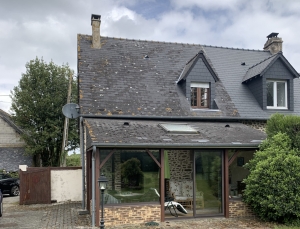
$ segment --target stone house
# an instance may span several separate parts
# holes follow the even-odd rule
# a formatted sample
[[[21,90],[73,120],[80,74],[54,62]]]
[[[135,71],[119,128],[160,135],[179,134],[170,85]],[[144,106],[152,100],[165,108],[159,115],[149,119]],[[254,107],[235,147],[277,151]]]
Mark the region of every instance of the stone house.
[[[252,215],[240,199],[244,187],[242,180],[249,174],[243,167],[251,158],[266,135],[262,130],[264,125],[271,115],[277,112],[285,114],[300,114],[300,90],[299,75],[282,53],[282,39],[277,37],[278,33],[270,33],[263,50],[252,50],[180,43],[161,42],[105,37],[100,35],[101,15],[91,15],[92,36],[78,34],[78,67],[79,101],[81,121],[81,142],[86,160],[86,188],[87,208],[92,213],[93,224],[99,225],[100,205],[100,193],[96,182],[102,172],[108,179],[108,185],[105,191],[105,224],[110,225],[170,220],[176,217],[191,219],[197,217],[219,216],[228,217]],[[187,214],[175,213],[173,209],[165,209],[165,197],[171,196],[187,210]]]
[[[10,115],[4,111],[0,109],[0,158],[1,156],[0,165],[0,169],[4,169],[7,171],[16,171],[19,169],[19,165],[25,165],[32,166],[32,157],[24,155],[25,149],[25,145],[24,141],[20,137],[22,130],[17,126],[16,126],[12,120]]]

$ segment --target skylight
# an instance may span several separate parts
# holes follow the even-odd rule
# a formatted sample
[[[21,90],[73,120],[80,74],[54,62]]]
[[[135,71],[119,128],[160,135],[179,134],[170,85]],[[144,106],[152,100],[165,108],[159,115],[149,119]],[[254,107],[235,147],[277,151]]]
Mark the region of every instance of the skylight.
[[[178,134],[198,134],[198,131],[193,128],[187,124],[175,124],[163,123],[159,123],[161,124],[157,124],[161,127],[166,131],[169,133]]]

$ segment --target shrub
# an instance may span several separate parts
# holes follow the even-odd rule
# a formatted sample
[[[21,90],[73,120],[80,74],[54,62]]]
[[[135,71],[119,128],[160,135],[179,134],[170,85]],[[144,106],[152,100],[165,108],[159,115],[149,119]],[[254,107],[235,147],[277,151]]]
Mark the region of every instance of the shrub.
[[[267,140],[261,145],[259,151],[257,151],[253,159],[244,166],[250,170],[250,174],[244,181],[246,184],[246,188],[244,192],[244,201],[250,205],[257,216],[264,220],[271,221],[276,221],[281,223],[294,222],[299,221],[300,217],[300,156],[298,149],[293,149],[293,145],[292,141],[287,134],[278,133]]]
[[[81,166],[81,157],[80,159],[81,155],[79,154],[75,154],[75,153],[66,157],[66,164],[68,167],[75,166]]]

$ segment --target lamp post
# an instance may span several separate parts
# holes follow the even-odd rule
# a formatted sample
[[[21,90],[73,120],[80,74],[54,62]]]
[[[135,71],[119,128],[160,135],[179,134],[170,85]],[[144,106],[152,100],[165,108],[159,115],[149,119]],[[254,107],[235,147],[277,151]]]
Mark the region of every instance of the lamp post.
[[[104,192],[106,188],[108,180],[107,179],[104,175],[103,172],[98,179],[98,182],[99,188],[101,191],[101,214],[100,229],[104,229],[104,216],[103,218],[104,212]]]

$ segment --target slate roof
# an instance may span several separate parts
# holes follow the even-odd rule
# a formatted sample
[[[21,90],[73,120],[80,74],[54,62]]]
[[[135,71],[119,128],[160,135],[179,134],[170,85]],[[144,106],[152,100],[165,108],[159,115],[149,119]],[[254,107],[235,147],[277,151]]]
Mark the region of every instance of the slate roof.
[[[216,82],[218,79],[217,75],[213,68],[214,67],[210,65],[210,61],[209,60],[206,56],[204,52],[202,50],[198,52],[192,59],[188,61],[183,70],[180,76],[177,81],[178,82],[179,82],[183,79],[185,79],[188,75],[188,74],[193,67],[195,63],[196,63],[199,58],[199,56],[203,56],[204,62],[212,74]]]
[[[275,54],[273,55],[251,67],[249,69],[244,77],[243,82],[245,82],[250,79],[260,74],[272,63],[275,58],[276,60],[277,54]]]
[[[226,118],[257,119],[268,119],[270,115],[278,111],[263,110],[247,86],[242,83],[247,74],[251,77],[272,62],[272,56],[269,51],[250,50],[218,47],[201,45],[134,40],[101,37],[102,49],[91,49],[91,35],[78,35],[78,72],[81,114],[85,115],[118,116],[128,116],[173,117]],[[210,65],[220,80],[216,83],[215,102],[220,110],[192,110],[183,92],[176,83],[184,69],[187,62],[201,51],[205,54]],[[286,114],[300,114],[300,99],[294,99],[294,111],[279,111]],[[299,79],[294,79],[294,98],[300,98],[300,86]]]
[[[7,113],[1,109],[0,110],[0,117],[12,127],[16,132],[20,134],[23,133],[23,130],[16,125],[15,124],[11,118],[11,115]]]
[[[197,130],[200,134],[170,134],[157,125],[160,123],[171,123],[164,121],[160,121],[115,119],[85,119],[88,134],[87,145],[88,147],[94,145],[104,147],[128,147],[133,148],[146,147],[150,148],[161,147],[169,148],[176,147],[186,148],[184,147],[207,148],[215,147],[244,148],[256,148],[262,140],[266,139],[266,134],[240,123],[230,122],[231,123],[217,122],[171,122],[174,123],[185,123]]]
[[[269,67],[279,58],[281,58],[285,64],[285,65],[295,77],[299,77],[299,73],[296,72],[296,71],[290,64],[282,54],[282,52],[280,52],[278,53],[273,55],[251,67],[249,69],[244,77],[243,82],[245,82],[254,77],[258,75],[261,75],[268,70]]]

